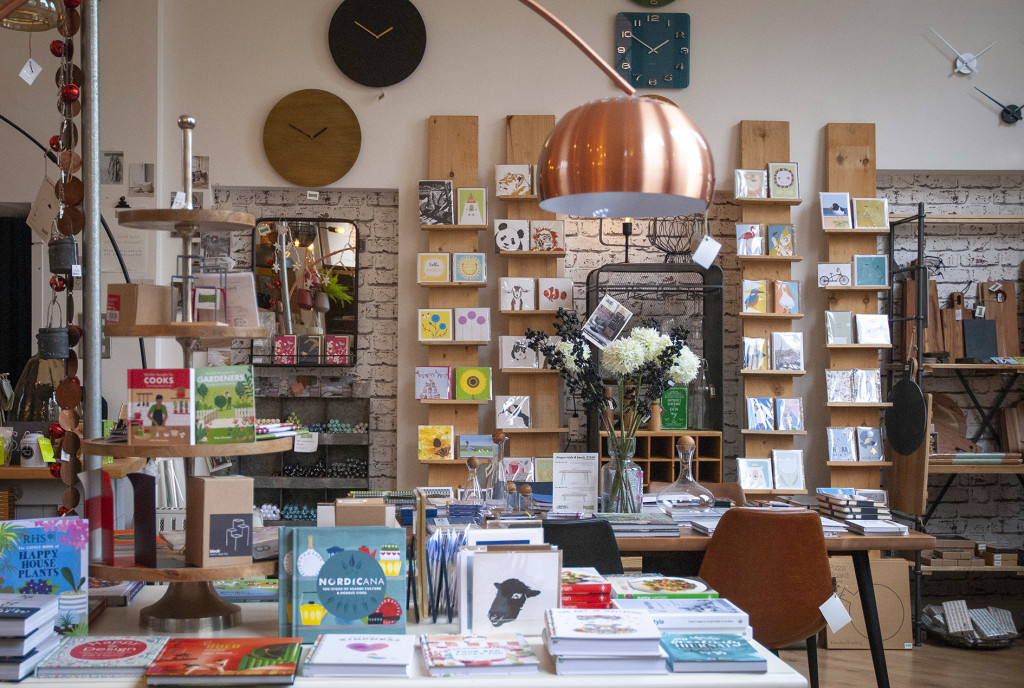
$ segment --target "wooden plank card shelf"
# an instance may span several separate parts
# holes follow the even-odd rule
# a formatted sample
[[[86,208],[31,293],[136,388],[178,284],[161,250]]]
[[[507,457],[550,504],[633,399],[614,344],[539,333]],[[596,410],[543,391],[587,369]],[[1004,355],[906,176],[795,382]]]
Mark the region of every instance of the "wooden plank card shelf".
[[[438,225],[421,225],[421,230],[428,231],[470,231],[475,232],[488,229],[489,225]]]

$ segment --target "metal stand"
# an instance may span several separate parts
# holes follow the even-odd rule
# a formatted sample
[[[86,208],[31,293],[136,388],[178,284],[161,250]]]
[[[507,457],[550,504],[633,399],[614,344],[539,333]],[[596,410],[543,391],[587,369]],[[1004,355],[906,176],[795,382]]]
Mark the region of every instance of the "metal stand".
[[[241,611],[238,605],[225,602],[216,592],[211,582],[170,582],[164,596],[156,603],[140,610],[139,626],[152,631],[169,633],[223,630],[238,625],[241,621]]]

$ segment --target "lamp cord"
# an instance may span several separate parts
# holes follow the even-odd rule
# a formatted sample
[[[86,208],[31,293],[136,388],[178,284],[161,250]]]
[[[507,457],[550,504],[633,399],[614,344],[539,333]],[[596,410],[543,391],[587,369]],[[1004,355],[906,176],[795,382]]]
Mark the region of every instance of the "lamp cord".
[[[126,283],[132,283],[130,276],[117,243],[105,219],[101,213],[100,222],[113,249],[121,271]],[[58,157],[26,131],[5,116],[0,113],[0,119],[24,136],[42,150],[47,158],[59,166]],[[141,367],[148,368],[144,339],[140,337],[139,340]]]

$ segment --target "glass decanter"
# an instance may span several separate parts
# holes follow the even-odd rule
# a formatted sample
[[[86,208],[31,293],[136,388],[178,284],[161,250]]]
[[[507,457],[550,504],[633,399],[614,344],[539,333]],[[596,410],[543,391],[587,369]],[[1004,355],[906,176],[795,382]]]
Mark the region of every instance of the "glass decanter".
[[[693,459],[696,449],[696,443],[692,437],[685,435],[678,439],[675,448],[679,463],[677,476],[674,482],[659,491],[656,497],[657,504],[665,511],[671,514],[674,508],[695,508],[701,510],[708,509],[714,505],[715,498],[712,492],[695,481],[693,475]]]

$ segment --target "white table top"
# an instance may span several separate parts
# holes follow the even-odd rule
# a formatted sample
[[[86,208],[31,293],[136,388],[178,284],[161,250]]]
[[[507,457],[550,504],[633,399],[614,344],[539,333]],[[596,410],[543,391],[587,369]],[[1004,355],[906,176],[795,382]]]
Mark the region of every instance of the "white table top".
[[[554,673],[553,662],[539,637],[530,637],[530,643],[540,660],[540,673],[536,675],[514,675],[508,676],[485,674],[479,677],[442,678],[428,676],[421,654],[416,650],[409,678],[378,677],[354,680],[372,681],[374,688],[407,688],[411,685],[449,686],[471,686],[473,680],[484,680],[489,688],[539,688],[547,686],[558,688],[619,688],[625,683],[647,687],[672,686],[695,686],[719,688],[807,688],[808,684],[804,677],[760,645],[759,649],[768,661],[768,672],[764,674],[719,673],[647,675],[642,676],[602,675],[559,676]],[[164,587],[149,585],[128,607],[107,609],[90,629],[90,636],[131,635],[140,636],[153,634],[138,625],[138,611],[163,595]],[[224,631],[177,635],[181,636],[238,637],[264,636],[277,637],[277,603],[244,603],[239,605],[242,611],[242,624]],[[75,684],[102,685],[106,688],[144,688],[144,678],[132,679],[103,678],[99,679],[74,679]],[[458,623],[426,623],[407,626],[407,634],[458,633]],[[339,678],[312,678],[297,676],[294,685],[300,688],[337,688]],[[37,679],[33,677],[24,679],[23,685],[44,688],[68,688],[68,679]]]

